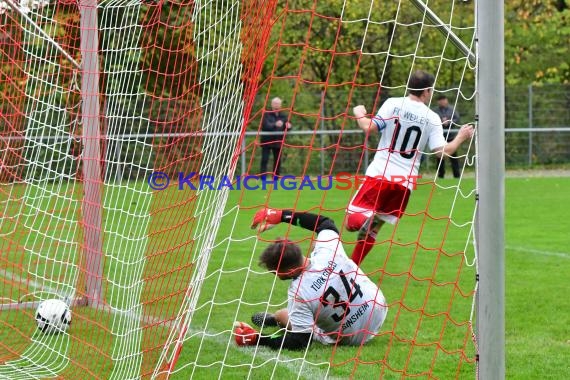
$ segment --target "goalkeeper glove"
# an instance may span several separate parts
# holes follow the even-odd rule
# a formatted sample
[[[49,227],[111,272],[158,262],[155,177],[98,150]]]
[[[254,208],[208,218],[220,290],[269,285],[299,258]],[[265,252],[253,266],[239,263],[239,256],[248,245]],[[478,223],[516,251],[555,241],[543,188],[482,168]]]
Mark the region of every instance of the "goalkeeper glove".
[[[282,210],[268,208],[264,208],[264,209],[257,211],[252,222],[251,227],[253,229],[257,228],[257,231],[261,233],[272,228],[277,224],[281,223],[282,215]]]
[[[237,320],[234,324],[234,330],[235,340],[238,346],[249,346],[254,345],[257,343],[260,334],[248,324],[243,322],[237,322]]]

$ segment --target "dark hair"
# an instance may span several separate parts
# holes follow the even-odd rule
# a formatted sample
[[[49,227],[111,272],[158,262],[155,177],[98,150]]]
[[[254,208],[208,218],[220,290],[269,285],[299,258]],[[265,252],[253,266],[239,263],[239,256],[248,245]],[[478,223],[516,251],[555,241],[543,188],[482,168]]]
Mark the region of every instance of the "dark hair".
[[[410,94],[417,96],[421,96],[425,90],[433,87],[435,79],[436,78],[432,75],[420,70],[416,70],[411,76],[408,82],[408,89]]]
[[[298,245],[289,240],[281,238],[278,238],[276,242],[268,246],[262,253],[259,260],[259,265],[271,271],[277,270],[280,272],[284,272],[302,266],[304,257]]]
[[[438,102],[440,100],[445,100],[443,99],[447,100],[448,99],[446,95],[439,95],[437,98]]]

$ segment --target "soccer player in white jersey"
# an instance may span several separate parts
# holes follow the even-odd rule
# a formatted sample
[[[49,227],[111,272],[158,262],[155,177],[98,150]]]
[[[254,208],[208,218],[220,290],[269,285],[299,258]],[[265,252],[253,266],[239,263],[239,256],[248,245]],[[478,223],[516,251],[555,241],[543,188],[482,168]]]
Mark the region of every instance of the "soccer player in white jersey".
[[[358,267],[346,254],[339,238],[338,231],[333,221],[327,217],[314,214],[265,208],[257,212],[251,226],[262,232],[282,222],[302,227],[317,234],[313,250],[309,258],[304,257],[298,245],[288,240],[280,240],[267,247],[260,256],[260,264],[283,280],[292,280],[288,292],[288,307],[273,314],[257,313],[252,316],[253,323],[259,326],[278,326],[283,328],[284,334],[277,336],[263,336],[246,323],[236,321],[234,332],[237,345],[262,345],[277,349],[305,349],[314,339],[324,344],[359,345],[364,344],[376,335],[385,320],[388,308],[382,292]]]
[[[387,99],[373,118],[368,118],[366,108],[362,105],[354,107],[353,112],[359,127],[367,133],[380,132],[381,136],[376,154],[365,174],[366,178],[348,206],[345,224],[348,231],[359,231],[357,243],[351,255],[352,260],[359,265],[372,248],[379,230],[385,222],[395,224],[405,211],[411,191],[414,187],[418,178],[421,154],[427,147],[439,157],[453,154],[463,142],[471,138],[474,132],[473,127],[469,125],[462,126],[454,140],[447,143],[443,133],[442,123],[438,115],[427,106],[432,96],[434,77],[422,71],[417,71],[412,74],[408,83],[409,96]]]

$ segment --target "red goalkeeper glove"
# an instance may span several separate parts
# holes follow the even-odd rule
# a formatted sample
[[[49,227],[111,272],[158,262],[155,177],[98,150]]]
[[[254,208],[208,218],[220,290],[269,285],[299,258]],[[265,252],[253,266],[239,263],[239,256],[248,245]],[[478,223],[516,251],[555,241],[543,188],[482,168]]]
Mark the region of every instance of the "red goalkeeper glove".
[[[234,330],[235,340],[238,346],[248,346],[255,345],[259,338],[259,333],[249,325],[243,322],[237,322],[237,320],[234,324]]]
[[[282,215],[282,210],[268,208],[264,208],[256,213],[252,222],[251,227],[253,229],[257,228],[257,231],[261,233],[272,228],[277,224],[281,223]]]

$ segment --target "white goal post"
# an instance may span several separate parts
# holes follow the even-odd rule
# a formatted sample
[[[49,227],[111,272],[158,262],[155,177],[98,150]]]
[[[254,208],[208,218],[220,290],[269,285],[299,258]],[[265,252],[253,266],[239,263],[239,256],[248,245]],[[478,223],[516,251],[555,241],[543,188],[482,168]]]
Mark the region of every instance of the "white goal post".
[[[476,231],[479,258],[477,304],[479,359],[479,378],[505,379],[505,247],[504,238],[505,188],[505,100],[504,77],[504,2],[489,0],[477,0],[478,72],[478,150],[477,179],[479,190]]]

